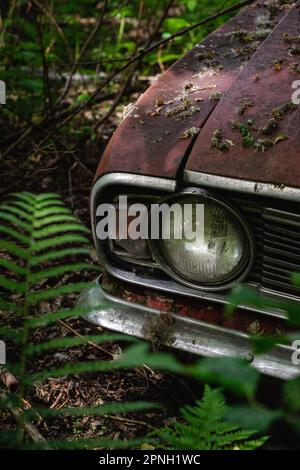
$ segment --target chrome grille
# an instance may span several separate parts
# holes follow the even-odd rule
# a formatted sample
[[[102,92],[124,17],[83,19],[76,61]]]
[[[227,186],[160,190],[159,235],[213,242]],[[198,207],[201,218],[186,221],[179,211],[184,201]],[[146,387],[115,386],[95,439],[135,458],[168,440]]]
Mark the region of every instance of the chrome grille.
[[[231,200],[245,215],[254,233],[256,242],[256,260],[252,271],[249,276],[249,281],[257,283],[262,289],[266,289],[278,294],[291,295],[300,298],[299,290],[292,285],[291,276],[291,272],[300,272],[300,215],[295,212],[291,212],[273,207],[268,203],[265,204],[258,199],[245,199],[233,197]]]

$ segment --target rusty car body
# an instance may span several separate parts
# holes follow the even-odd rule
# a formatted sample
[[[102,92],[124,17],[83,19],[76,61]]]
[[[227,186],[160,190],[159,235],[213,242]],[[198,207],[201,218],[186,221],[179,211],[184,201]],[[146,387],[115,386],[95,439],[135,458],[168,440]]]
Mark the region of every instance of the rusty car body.
[[[131,108],[111,139],[99,163],[91,194],[91,214],[96,249],[106,272],[93,288],[83,293],[79,303],[90,306],[89,320],[97,325],[203,356],[235,356],[248,358],[258,370],[273,377],[290,378],[299,374],[300,367],[291,363],[292,347],[278,344],[271,352],[252,357],[249,334],[279,334],[287,328],[285,311],[239,305],[234,316],[224,317],[223,312],[229,288],[243,280],[259,292],[272,298],[300,301],[300,293],[291,283],[290,272],[300,271],[300,132],[300,107],[292,103],[293,84],[300,72],[300,2],[282,1],[257,1],[211,34],[158,78]],[[95,234],[97,205],[101,202],[112,202],[117,195],[126,194],[135,200],[159,200],[168,196],[175,199],[183,192],[198,192],[206,197],[221,201],[229,207],[246,223],[248,244],[247,267],[228,283],[215,285],[187,281],[168,268],[167,261],[154,255],[151,247],[146,247],[147,256],[140,256],[138,244],[124,247],[110,241],[100,242]]]

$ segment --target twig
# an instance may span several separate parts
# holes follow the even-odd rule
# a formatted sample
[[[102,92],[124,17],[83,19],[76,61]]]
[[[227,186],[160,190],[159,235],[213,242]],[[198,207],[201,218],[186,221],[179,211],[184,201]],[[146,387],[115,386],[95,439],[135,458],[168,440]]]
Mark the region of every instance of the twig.
[[[24,415],[24,411],[20,408],[15,407],[10,404],[8,395],[5,393],[1,393],[0,397],[2,402],[8,402],[9,404],[6,409],[9,411],[14,418],[16,422],[20,425],[24,432],[26,432],[34,442],[44,442],[44,448],[51,451],[51,448],[47,441],[33,424],[27,421]]]
[[[124,84],[121,85],[119,90],[111,106],[107,112],[101,117],[100,121],[98,121],[94,127],[94,131],[100,128],[100,127],[112,114],[121,101],[127,89],[130,85],[133,77],[139,66],[141,60],[138,60],[135,64],[127,78]],[[165,9],[154,30],[149,37],[146,43],[145,47],[147,48],[155,37],[168,15],[169,10],[174,2],[174,0],[169,0],[169,1]]]
[[[57,22],[53,14],[43,5],[37,0],[32,0],[32,1],[50,20],[54,26],[57,30],[67,49],[70,57],[72,61],[72,53],[68,42],[65,36],[63,31]]]
[[[175,33],[169,37],[156,42],[129,59],[128,62],[119,68],[115,69],[101,84],[94,93],[92,93],[89,99],[85,102],[77,106],[67,114],[66,119],[43,139],[39,144],[32,156],[36,155],[39,151],[41,146],[56,134],[58,130],[65,126],[72,118],[92,103],[94,103],[98,96],[100,91],[114,79],[118,75],[130,67],[135,62],[142,59],[146,55],[150,53],[154,50],[174,39],[183,35],[190,31],[210,22],[228,13],[230,13],[245,6],[249,5],[255,2],[255,0],[243,0],[208,17],[198,22]],[[32,131],[32,129],[27,129],[7,150],[2,153],[2,158],[6,155],[24,140],[25,140]],[[39,121],[38,125],[44,124],[47,117],[46,115]]]
[[[154,428],[148,423],[143,421],[126,418],[113,415],[109,415],[108,418],[115,420],[124,422],[130,424],[140,425],[149,427],[150,428]]]
[[[53,119],[53,106],[52,99],[50,82],[49,77],[49,72],[47,59],[45,54],[45,50],[43,41],[42,26],[42,19],[38,20],[37,18],[36,23],[36,28],[39,41],[42,59],[43,71],[44,98],[45,113],[46,115],[50,114]],[[50,109],[50,113],[48,113],[48,105]]]
[[[58,320],[58,324],[59,322],[63,327],[67,329],[71,332],[78,337],[83,338],[83,337],[79,332],[72,328],[72,327],[62,320]],[[89,341],[86,343],[94,347],[100,351],[105,353],[113,358],[114,358],[114,354],[111,352],[102,347],[95,343],[91,341]]]
[[[61,94],[57,100],[55,106],[57,107],[61,102],[67,94],[71,84],[74,75],[78,67],[79,63],[86,52],[90,44],[101,29],[103,24],[104,19],[107,8],[108,0],[105,0],[100,16],[97,22],[95,27],[86,40],[82,47],[78,57],[72,68],[69,76]]]
[[[112,79],[132,65],[135,62],[151,52],[162,45],[166,44],[170,41],[187,33],[188,32],[216,19],[219,17],[248,5],[254,3],[255,0],[244,0],[237,3],[212,15],[207,18],[200,21],[175,33],[168,38],[163,39],[150,46],[139,53],[133,57],[124,65],[110,74],[102,83],[94,93],[90,97],[86,102],[79,105],[71,111],[68,117],[58,126],[56,130],[51,133],[48,137],[41,142],[41,146],[59,129],[63,127],[76,115],[93,102],[99,93],[104,87],[110,83]]]

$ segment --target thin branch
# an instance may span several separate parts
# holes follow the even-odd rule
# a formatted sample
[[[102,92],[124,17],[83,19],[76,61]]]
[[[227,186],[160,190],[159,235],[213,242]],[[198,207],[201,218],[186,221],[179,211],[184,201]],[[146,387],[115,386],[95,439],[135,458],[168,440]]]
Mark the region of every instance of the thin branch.
[[[53,14],[43,5],[37,0],[32,0],[32,1],[44,14],[44,15],[48,17],[56,29],[61,38],[65,45],[68,51],[69,55],[72,61],[72,52],[70,48],[69,44],[65,36],[63,31],[57,22]]]
[[[92,103],[102,89],[111,82],[112,79],[128,68],[132,64],[138,60],[142,59],[143,57],[162,45],[163,45],[174,39],[183,35],[190,31],[210,22],[226,14],[241,8],[247,5],[254,3],[255,0],[244,0],[223,10],[214,14],[209,17],[198,22],[191,26],[185,28],[179,31],[168,38],[159,41],[145,49],[132,58],[124,65],[120,68],[111,73],[102,83],[100,87],[92,94],[88,100],[75,108],[70,114],[66,120],[62,122],[58,128],[52,133],[55,133],[59,129],[64,126],[76,115]]]
[[[51,451],[51,448],[47,441],[33,424],[26,420],[24,415],[24,411],[20,408],[13,407],[11,404],[7,408],[15,420],[26,434],[28,434],[32,440],[36,443],[44,443],[44,448]],[[0,398],[1,396],[1,401],[7,401],[8,397],[6,393],[1,393]]]
[[[171,41],[177,37],[183,36],[188,32],[212,21],[228,13],[230,13],[245,6],[249,5],[255,2],[255,0],[243,0],[208,17],[198,22],[175,33],[168,38],[159,41],[146,48],[134,56],[125,64],[121,67],[114,70],[101,84],[88,100],[74,108],[68,115],[65,120],[44,138],[40,143],[38,147],[34,152],[33,155],[37,154],[41,146],[56,134],[58,130],[65,126],[72,118],[96,100],[101,90],[113,80],[118,75],[130,67],[134,63],[140,60],[157,48]],[[18,139],[17,144],[23,141],[30,133],[32,129],[29,129]],[[15,146],[14,144],[2,154],[2,157],[8,154]],[[39,124],[40,125],[47,119],[44,115]]]
[[[107,10],[108,0],[105,0],[100,16],[93,30],[88,37],[82,47],[77,60],[74,64],[69,75],[65,85],[62,92],[57,101],[55,106],[57,107],[61,102],[67,94],[72,82],[73,77],[77,69],[82,58],[85,54],[90,44],[101,29],[103,24],[106,11]]]

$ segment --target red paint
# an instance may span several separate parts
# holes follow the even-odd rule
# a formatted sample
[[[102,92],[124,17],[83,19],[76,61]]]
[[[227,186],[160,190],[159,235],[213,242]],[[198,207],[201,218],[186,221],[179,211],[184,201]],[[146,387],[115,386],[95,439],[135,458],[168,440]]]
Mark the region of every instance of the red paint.
[[[300,135],[299,131],[300,121],[300,110],[299,106],[292,112],[286,114],[279,123],[279,127],[266,134],[255,129],[264,128],[272,117],[273,110],[290,101],[293,92],[292,85],[293,81],[300,79],[300,73],[297,74],[291,70],[292,64],[298,62],[300,71],[300,55],[290,56],[288,51],[294,44],[284,41],[284,36],[287,32],[290,36],[299,36],[300,30],[300,1],[282,21],[252,58],[248,65],[241,73],[226,97],[219,103],[204,127],[194,146],[185,169],[241,179],[300,187]],[[245,147],[239,129],[232,130],[232,121],[243,123],[250,119],[254,122],[251,131],[256,139],[266,139],[273,142],[278,135],[285,136],[286,140],[280,142],[263,152],[254,149]],[[211,146],[213,133],[217,129],[224,129],[224,137],[233,142],[234,146],[230,147],[228,151],[222,151]],[[253,106],[248,108],[242,116],[237,111],[241,103],[241,98],[250,98],[253,102]],[[283,62],[276,72],[274,63],[279,60]],[[260,80],[254,79],[259,74]]]
[[[257,28],[257,20],[268,10],[262,2],[258,2],[244,10],[240,14],[207,37],[200,46],[196,46],[185,56],[168,69],[139,99],[131,115],[124,120],[114,133],[101,159],[96,175],[96,179],[105,173],[116,172],[122,172],[162,177],[175,179],[188,153],[192,141],[192,137],[185,139],[180,138],[186,131],[192,127],[202,128],[217,104],[215,100],[210,99],[213,92],[226,93],[239,75],[241,66],[246,60],[242,57],[237,55],[235,51],[243,47],[249,47],[236,35],[239,30],[246,30],[250,33]],[[201,111],[195,112],[192,116],[176,121],[173,117],[165,115],[171,110],[175,108],[182,102],[176,100],[182,93],[186,94],[192,106],[199,107]],[[212,65],[206,60],[214,60],[213,74],[199,75],[205,65]],[[284,6],[272,19],[275,24],[286,14]],[[192,168],[197,168],[198,160],[194,158],[190,164]],[[157,103],[164,103],[161,107],[160,113],[156,113]],[[194,84],[192,89],[184,89],[188,83]],[[203,60],[203,53],[211,57]],[[198,88],[202,91],[192,92]],[[197,142],[198,154],[199,156],[199,144]],[[261,37],[257,43],[263,42]],[[165,104],[172,100],[172,104]],[[218,114],[221,120],[220,110]]]

